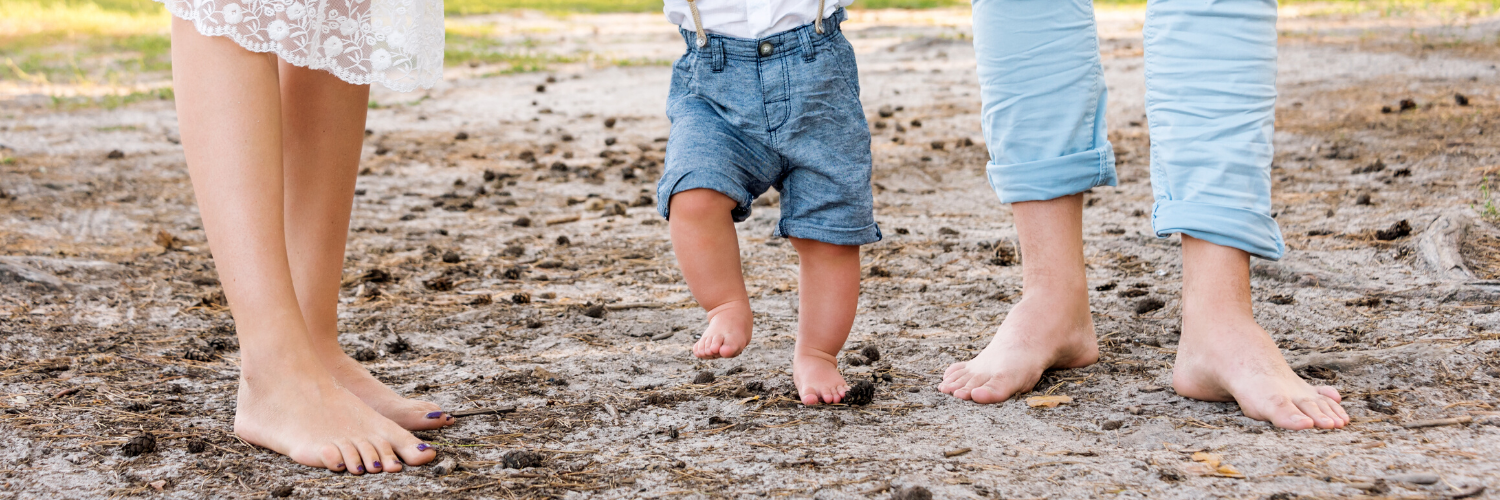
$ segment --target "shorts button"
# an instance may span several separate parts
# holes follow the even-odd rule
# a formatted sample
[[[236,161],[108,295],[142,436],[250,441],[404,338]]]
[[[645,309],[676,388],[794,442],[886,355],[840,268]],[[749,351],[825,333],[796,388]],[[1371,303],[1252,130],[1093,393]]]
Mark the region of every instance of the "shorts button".
[[[759,45],[758,49],[760,56],[764,57],[772,55],[774,47],[770,42],[763,42]]]

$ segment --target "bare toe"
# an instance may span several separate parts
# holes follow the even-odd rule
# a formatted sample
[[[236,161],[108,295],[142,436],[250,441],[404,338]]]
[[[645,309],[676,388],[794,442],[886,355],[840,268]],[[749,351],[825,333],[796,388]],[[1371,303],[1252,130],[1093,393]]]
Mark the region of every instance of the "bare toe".
[[[336,444],[340,451],[341,457],[338,464],[339,469],[335,469],[349,472],[355,474],[359,474],[363,473],[362,460],[353,442],[348,440],[342,440]]]
[[[322,447],[320,454],[324,468],[337,472],[344,469],[343,464],[345,463],[340,448],[334,444],[329,444]]]
[[[374,473],[382,472],[382,468],[380,462],[380,456],[373,444],[368,441],[362,440],[355,443],[355,446],[359,453],[362,462],[360,467],[363,472]]]
[[[1277,395],[1271,405],[1270,414],[1263,419],[1271,421],[1276,426],[1291,430],[1302,430],[1314,427],[1315,422],[1287,398]],[[1257,417],[1251,414],[1252,418]]]
[[[425,464],[431,462],[436,456],[436,447],[430,444],[418,440],[413,436],[410,441],[406,442],[398,441],[394,443],[396,455],[408,466],[415,466]]]
[[[975,388],[970,391],[970,400],[977,403],[984,404],[992,404],[1004,402],[1012,397],[1013,393],[1006,388],[1000,387],[1002,382],[998,377],[993,379],[988,383]]]
[[[1342,399],[1341,396],[1335,388],[1330,386],[1316,386],[1315,389],[1318,393],[1332,400],[1337,403],[1341,403]]]
[[[400,460],[389,442],[381,440],[375,443],[376,450],[379,454],[383,472],[399,472],[402,468],[402,464]]]

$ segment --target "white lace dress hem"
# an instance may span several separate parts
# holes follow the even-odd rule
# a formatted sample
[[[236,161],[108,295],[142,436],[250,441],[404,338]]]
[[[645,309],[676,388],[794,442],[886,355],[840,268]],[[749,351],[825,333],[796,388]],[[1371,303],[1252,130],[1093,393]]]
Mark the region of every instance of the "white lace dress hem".
[[[378,83],[393,90],[405,92],[419,88],[431,88],[442,79],[444,33],[442,0],[158,0],[172,15],[194,23],[198,32],[207,36],[225,36],[251,52],[269,52],[296,66],[327,71],[348,83],[362,85]]]

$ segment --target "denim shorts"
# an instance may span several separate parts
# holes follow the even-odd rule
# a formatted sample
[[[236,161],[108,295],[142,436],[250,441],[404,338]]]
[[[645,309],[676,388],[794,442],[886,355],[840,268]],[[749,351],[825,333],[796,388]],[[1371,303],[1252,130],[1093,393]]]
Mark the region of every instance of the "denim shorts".
[[[658,184],[659,212],[669,219],[670,200],[673,194],[694,189],[711,189],[732,198],[738,205],[731,213],[736,223],[749,218],[752,200],[774,187],[780,194],[781,215],[773,236],[808,239],[839,245],[862,245],[878,241],[883,237],[874,220],[871,181],[871,140],[860,99],[855,54],[838,26],[845,16],[841,9],[824,21],[824,33],[819,35],[811,24],[754,41],[710,34],[704,47],[697,47],[695,32],[681,31],[688,50],[674,65],[666,112],[671,122],[663,175]]]

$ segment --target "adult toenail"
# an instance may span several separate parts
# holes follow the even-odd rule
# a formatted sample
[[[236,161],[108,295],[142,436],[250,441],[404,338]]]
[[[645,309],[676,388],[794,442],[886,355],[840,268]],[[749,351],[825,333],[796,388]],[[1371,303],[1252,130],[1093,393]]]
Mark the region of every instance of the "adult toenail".
[[[375,461],[373,462],[372,463],[372,467],[375,468],[383,468],[383,467],[380,461]]]
[[[435,411],[426,414],[426,418],[431,419],[436,419],[442,417],[444,413],[441,411]]]
[[[344,463],[340,463],[336,465],[335,469],[345,469],[345,467],[346,467]]]
[[[416,447],[419,452],[421,451],[425,451],[434,447],[426,443],[419,443]]]
[[[357,472],[364,473],[366,469],[365,468],[362,464],[361,465],[357,465],[356,470]]]

